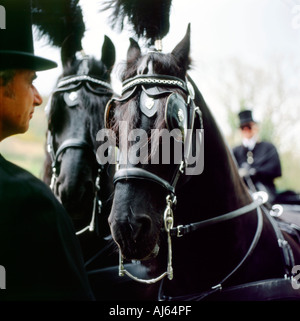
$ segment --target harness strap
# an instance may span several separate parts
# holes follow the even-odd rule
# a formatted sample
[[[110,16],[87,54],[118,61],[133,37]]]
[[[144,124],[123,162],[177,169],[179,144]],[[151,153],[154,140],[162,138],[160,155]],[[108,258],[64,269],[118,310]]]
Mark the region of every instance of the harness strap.
[[[73,138],[65,140],[62,144],[61,144],[56,152],[53,164],[54,167],[56,167],[58,159],[58,158],[66,149],[71,148],[78,148],[91,150],[91,146],[86,142],[82,140],[74,138]]]
[[[175,187],[174,187],[165,180],[154,174],[141,168],[131,167],[133,168],[127,168],[119,169],[115,174],[113,179],[113,183],[116,184],[118,181],[130,179],[136,179],[147,180],[152,182],[157,183],[166,189],[173,194],[175,193]]]
[[[221,289],[224,284],[243,264],[246,260],[253,252],[257,245],[261,235],[263,227],[263,221],[262,212],[260,207],[258,207],[257,210],[257,219],[258,219],[256,232],[251,244],[247,252],[243,258],[237,266],[224,278],[222,280],[218,285],[212,287],[212,289],[217,288]]]
[[[66,92],[75,91],[79,90],[81,86],[85,85],[88,90],[97,95],[103,95],[108,93],[113,94],[114,92],[110,84],[96,77],[92,77],[87,75],[72,75],[65,77],[61,78],[56,87],[52,92],[45,109],[46,114],[49,114],[54,94],[61,92],[61,93]],[[93,88],[90,84],[96,84],[102,87],[98,89]]]
[[[217,217],[198,222],[185,225],[179,225],[176,227],[172,228],[170,232],[171,236],[175,236],[180,237],[186,234],[197,230],[204,227],[217,223],[232,219],[250,212],[257,208],[261,205],[266,201],[265,194],[264,192],[256,192],[255,195],[256,199],[251,203],[244,206],[238,209],[222,215]]]
[[[122,95],[130,88],[134,87],[137,85],[152,85],[175,86],[180,88],[183,90],[187,93],[188,93],[188,89],[185,81],[177,77],[172,76],[155,74],[148,75],[142,74],[144,75],[139,75],[134,77],[127,80],[122,83]]]
[[[222,301],[249,301],[292,300],[300,300],[300,291],[295,291],[291,284],[291,280],[283,278],[275,278],[273,279],[261,280],[233,286],[223,289],[223,291],[218,291],[218,289],[213,289],[205,292],[182,296],[171,297],[163,295],[159,297],[160,301]]]
[[[211,287],[211,290],[208,291],[207,294],[213,293],[218,290],[222,290],[223,288],[224,283],[226,283],[231,277],[244,263],[252,254],[258,243],[263,229],[263,221],[262,212],[260,207],[257,207],[257,226],[255,234],[250,246],[248,250],[242,259],[236,267],[225,277],[216,285]],[[162,284],[159,291],[159,297],[164,297],[164,295],[162,295]],[[171,299],[173,300],[178,300],[178,297],[174,298]],[[253,204],[252,202],[250,205]]]
[[[276,235],[278,243],[278,245],[281,250],[284,262],[285,274],[286,272],[285,277],[289,277],[293,275],[292,274],[291,272],[292,268],[295,264],[293,252],[289,244],[285,239],[277,223],[273,217],[270,214],[269,210],[265,207],[263,206],[262,208],[265,214],[265,215],[271,224]]]
[[[73,82],[70,86],[66,87],[57,87],[52,91],[52,95],[58,92],[66,92],[78,90],[81,86],[83,84],[79,83],[73,84]]]
[[[89,76],[87,75],[80,75],[76,76],[72,75],[72,76],[65,77],[60,80],[57,86],[57,88],[65,87],[65,86],[79,82],[83,82],[83,81],[92,83],[103,86],[111,91],[113,91],[111,85],[108,83],[98,78]]]
[[[94,231],[96,227],[96,223],[97,217],[96,213],[100,214],[101,212],[102,203],[99,198],[98,195],[99,192],[101,187],[100,184],[101,172],[102,168],[101,166],[98,170],[98,174],[95,181],[95,194],[94,198],[92,214],[90,223],[87,226],[80,230],[76,232],[76,235],[79,235],[83,233],[88,230],[91,232],[93,232]],[[98,234],[98,231],[95,232]],[[98,206],[98,210],[97,208]]]

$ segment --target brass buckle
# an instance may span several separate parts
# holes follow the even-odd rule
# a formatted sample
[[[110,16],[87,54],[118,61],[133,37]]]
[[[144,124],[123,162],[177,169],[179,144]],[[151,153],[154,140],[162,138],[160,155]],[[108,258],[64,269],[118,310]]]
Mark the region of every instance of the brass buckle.
[[[177,237],[181,237],[184,235],[180,233],[182,232],[181,231],[180,228],[184,226],[182,225],[178,225],[177,228]]]

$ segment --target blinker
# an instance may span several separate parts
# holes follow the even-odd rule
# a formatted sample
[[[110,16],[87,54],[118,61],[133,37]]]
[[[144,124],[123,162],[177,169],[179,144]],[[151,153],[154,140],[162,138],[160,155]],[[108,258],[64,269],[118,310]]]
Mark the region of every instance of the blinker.
[[[180,94],[176,93],[172,93],[168,98],[166,103],[165,114],[165,119],[166,125],[168,130],[171,131],[176,128],[180,129],[181,133],[181,137],[176,137],[174,138],[182,142],[185,138],[186,130],[188,127],[188,107],[184,99]]]
[[[156,114],[161,102],[161,98],[167,97],[164,117],[167,129],[171,131],[178,128],[181,132],[174,137],[177,141],[182,142],[188,140],[187,144],[189,145],[189,141],[191,137],[187,137],[188,132],[187,129],[192,129],[193,127],[196,109],[194,102],[195,94],[193,86],[186,78],[186,82],[184,82],[178,78],[169,76],[151,75],[143,75],[142,77],[139,75],[131,79],[127,80],[123,83],[122,97],[113,97],[107,104],[105,111],[105,128],[111,128],[111,121],[114,115],[115,101],[124,102],[130,99],[134,94],[139,86],[141,86],[141,90],[139,106],[143,114],[150,118]],[[172,91],[167,87],[174,86],[181,88],[187,95],[187,103],[181,94]],[[200,121],[202,120],[201,113],[198,112]]]

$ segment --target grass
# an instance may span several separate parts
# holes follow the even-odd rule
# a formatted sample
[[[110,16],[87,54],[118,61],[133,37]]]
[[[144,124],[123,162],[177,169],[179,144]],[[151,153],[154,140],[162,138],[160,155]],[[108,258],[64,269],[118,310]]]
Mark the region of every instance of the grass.
[[[24,134],[12,136],[7,138],[0,143],[0,153],[8,160],[26,169],[34,175],[39,178],[41,178],[42,169],[45,157],[45,135],[47,127],[47,121],[46,117],[43,104],[41,107],[36,108],[34,115],[30,122],[30,127],[28,131]],[[45,102],[48,99],[44,99]]]

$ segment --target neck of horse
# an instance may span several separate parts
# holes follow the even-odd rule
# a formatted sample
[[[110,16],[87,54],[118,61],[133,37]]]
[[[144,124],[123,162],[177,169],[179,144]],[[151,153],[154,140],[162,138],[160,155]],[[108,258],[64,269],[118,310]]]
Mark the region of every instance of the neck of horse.
[[[257,213],[255,209],[254,211],[233,219],[206,227],[190,233],[180,238],[173,238],[173,257],[174,279],[170,281],[165,281],[166,294],[175,295],[205,291],[218,284],[236,267],[246,254],[253,240],[257,227]],[[204,170],[201,175],[193,176],[184,184],[178,186],[177,193],[177,205],[174,214],[175,225],[193,223],[219,216],[242,207],[247,204],[251,203],[252,199],[239,175],[231,154],[207,108],[202,107],[205,140],[204,147]],[[237,273],[239,279],[231,278],[232,284],[238,284],[248,272],[241,273]],[[276,240],[272,246],[276,247]]]
[[[221,215],[250,203],[252,200],[243,181],[239,176],[237,168],[232,155],[215,121],[207,107],[200,93],[196,104],[199,106],[203,116],[204,136],[204,169],[201,174],[192,176],[188,179],[186,184],[179,186],[178,193],[179,203],[182,196],[184,199],[184,204],[188,203],[191,211],[192,219],[203,220]],[[189,195],[189,199],[186,203],[186,195]]]

